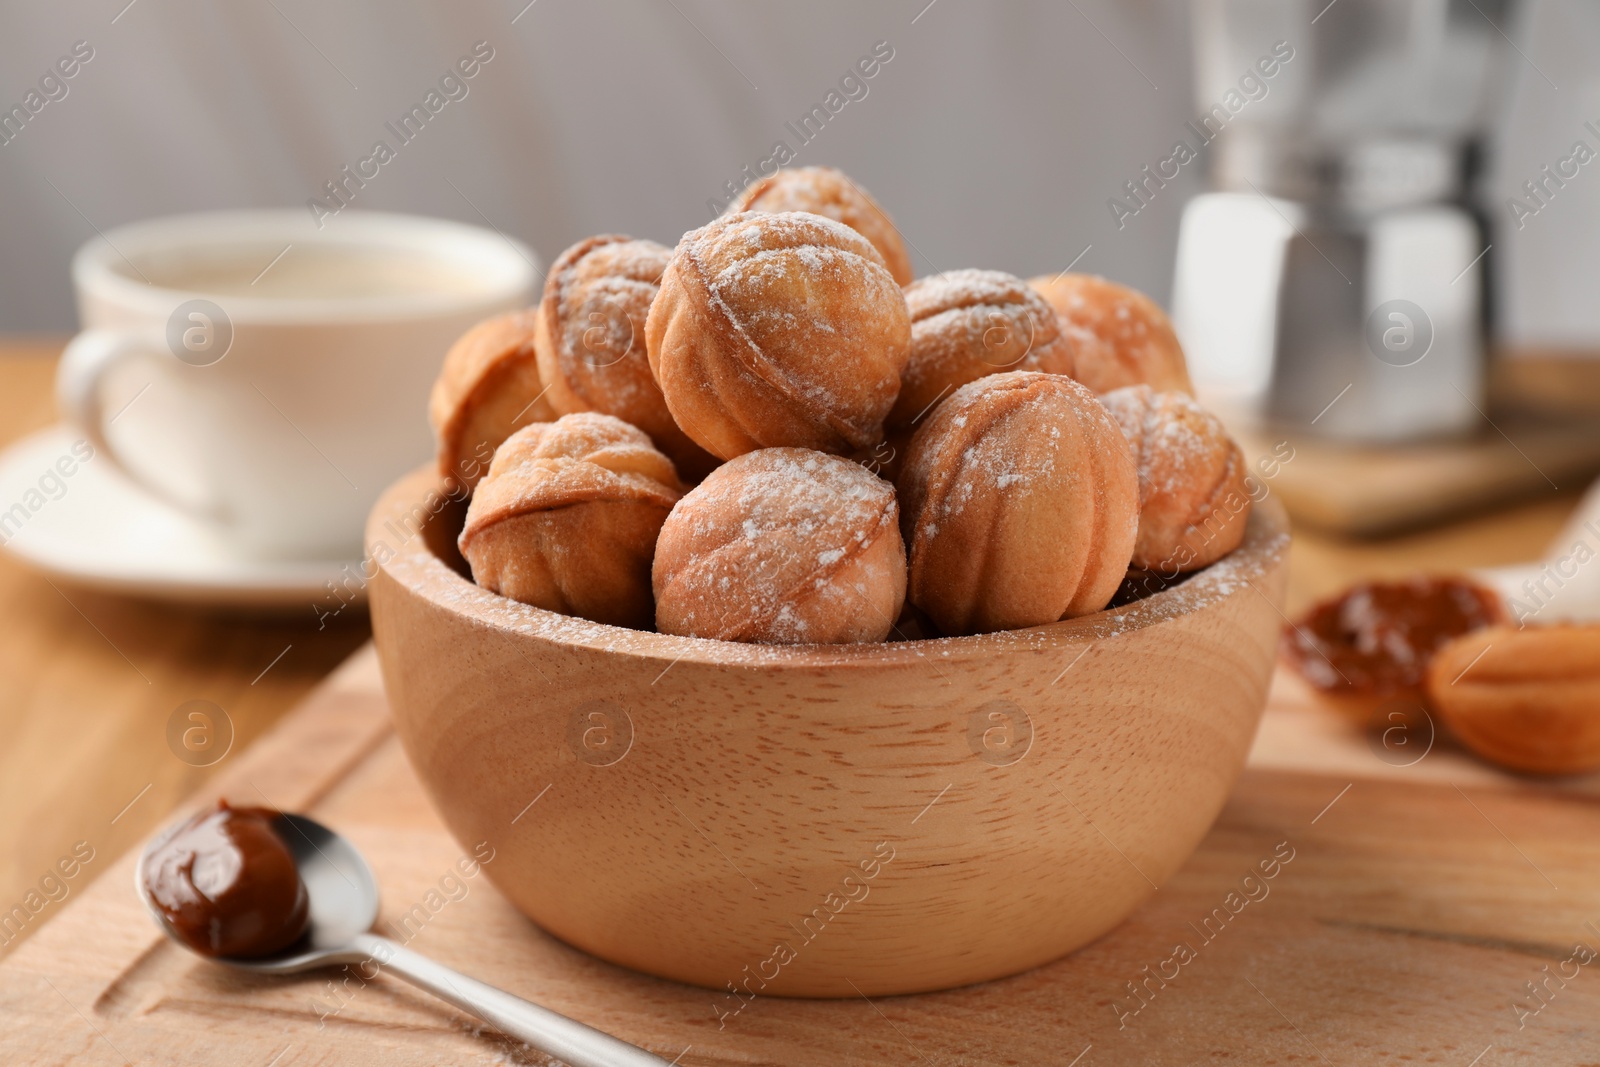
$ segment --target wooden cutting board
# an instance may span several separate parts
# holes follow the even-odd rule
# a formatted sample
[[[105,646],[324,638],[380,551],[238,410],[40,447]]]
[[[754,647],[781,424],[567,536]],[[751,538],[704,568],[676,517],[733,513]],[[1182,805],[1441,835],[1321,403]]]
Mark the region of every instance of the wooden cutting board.
[[[1585,486],[1600,468],[1600,435],[1593,415],[1566,418],[1505,415],[1471,439],[1382,447],[1364,447],[1303,436],[1275,436],[1255,430],[1237,433],[1242,446],[1251,457],[1293,457],[1263,469],[1274,471],[1266,483],[1279,497],[1296,523],[1341,535],[1372,536],[1407,529],[1508,501]]]
[[[482,878],[451,880],[460,849],[440,827],[391,733],[371,648],[351,659],[311,700],[240,757],[220,783],[229,798],[307,811],[347,833],[369,856],[384,892],[383,923],[412,913],[416,948],[476,976],[643,1045],[681,1065],[1054,1065],[1260,1063],[1594,1064],[1599,1057],[1600,959],[1581,963],[1600,943],[1600,812],[1586,783],[1533,787],[1482,768],[1440,744],[1416,764],[1369,746],[1361,731],[1308,706],[1304,692],[1281,676],[1252,763],[1213,830],[1188,865],[1113,933],[1067,959],[1012,979],[935,995],[826,1002],[735,998],[625,972],[564,946],[516,914]],[[0,1062],[8,1064],[487,1064],[548,1062],[400,982],[331,972],[277,979],[233,973],[174,948],[156,932],[133,895],[131,854],[37,916],[45,925],[0,966]],[[1109,801],[1092,814],[1113,849],[1118,821]],[[932,816],[960,806],[951,795]]]

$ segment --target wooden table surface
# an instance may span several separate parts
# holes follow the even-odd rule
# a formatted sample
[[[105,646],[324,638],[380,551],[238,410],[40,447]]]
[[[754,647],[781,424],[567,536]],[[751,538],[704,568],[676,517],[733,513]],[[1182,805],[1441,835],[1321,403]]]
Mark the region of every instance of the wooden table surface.
[[[0,553],[0,603],[10,624],[0,645],[0,859],[0,911],[18,901],[80,841],[90,842],[97,859],[85,872],[92,877],[156,828],[184,797],[236,761],[238,754],[369,636],[365,618],[344,618],[319,632],[315,617],[256,619],[114,597],[52,582]],[[1290,612],[1360,577],[1511,563],[1538,557],[1569,515],[1582,487],[1572,486],[1530,503],[1438,529],[1381,541],[1347,542],[1297,532],[1291,567]],[[55,420],[51,388],[60,339],[0,342],[0,447]],[[225,710],[236,734],[230,754],[213,767],[199,769],[179,759],[167,745],[167,722],[178,706],[192,699],[210,700]],[[0,930],[0,957],[31,934],[7,940]]]
[[[829,1000],[753,999],[656,979],[595,959],[542,931],[476,874],[451,880],[466,849],[439,823],[392,729],[375,650],[363,649],[207,788],[239,802],[281,804],[339,829],[371,863],[382,898],[377,928],[441,963],[637,1044],[680,1067],[1184,1067],[1200,1064],[1493,1067],[1595,1067],[1594,1020],[1600,1016],[1600,983],[1578,976],[1600,912],[1600,806],[1569,782],[1532,784],[1437,753],[1402,769],[1354,742],[1359,759],[1328,767],[1328,737],[1301,734],[1292,772],[1252,757],[1213,828],[1188,861],[1111,933],[1067,957],[1006,979],[926,995]],[[248,975],[201,961],[157,932],[132,889],[135,855],[127,854],[54,910],[40,932],[0,964],[0,1062],[55,1067],[246,1064],[258,1067],[550,1067],[552,1062],[367,964],[280,977]],[[1023,820],[1089,819],[1109,850],[1126,842],[1118,795],[1079,793],[1072,815],[1044,803],[1013,814]],[[977,827],[993,816],[988,788],[952,788],[928,815]],[[820,936],[870,936],[872,916],[897,908],[895,890],[882,883],[872,893]],[[897,863],[917,863],[932,823],[896,838]],[[1280,671],[1265,720],[1291,715],[1298,698]],[[698,827],[735,854],[753,844],[727,836],[726,811]],[[692,873],[710,897],[738,872],[717,863]],[[511,849],[533,823],[497,828],[485,844]],[[818,868],[804,873],[820,901],[837,874]],[[527,816],[535,822],[565,818],[545,800]],[[952,727],[942,739],[958,751],[965,738]],[[684,804],[695,806],[694,785],[682,782]]]
[[[53,581],[0,552],[0,614],[7,622],[0,646],[0,911],[8,911],[81,840],[96,850],[94,874],[155,829],[172,809],[231,759],[205,769],[189,765],[168,749],[167,726],[173,711],[188,700],[205,699],[224,709],[235,731],[230,757],[236,755],[369,637],[365,613],[344,613],[319,632],[313,612],[261,620],[104,595]],[[0,448],[56,420],[52,389],[60,338],[30,342],[11,338],[0,346]],[[22,941],[0,928],[0,957]]]

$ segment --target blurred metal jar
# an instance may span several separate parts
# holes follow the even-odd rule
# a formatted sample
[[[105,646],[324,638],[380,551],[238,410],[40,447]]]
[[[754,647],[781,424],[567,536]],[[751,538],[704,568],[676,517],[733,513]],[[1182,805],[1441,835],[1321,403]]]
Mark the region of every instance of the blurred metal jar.
[[[1474,195],[1504,65],[1502,23],[1515,0],[1198,0],[1193,11],[1198,117],[1189,130],[1208,140],[1214,188],[1188,203],[1180,226],[1173,313],[1199,391],[1232,415],[1353,442],[1393,442],[1471,432],[1482,418],[1490,236]]]

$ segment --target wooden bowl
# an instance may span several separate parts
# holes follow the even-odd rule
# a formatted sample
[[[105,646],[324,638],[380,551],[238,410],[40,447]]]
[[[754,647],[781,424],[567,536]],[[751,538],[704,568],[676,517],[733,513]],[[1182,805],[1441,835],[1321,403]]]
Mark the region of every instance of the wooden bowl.
[[[367,531],[373,626],[397,731],[420,779],[464,850],[486,841],[496,850],[486,874],[515,906],[556,937],[614,963],[713,989],[716,1014],[736,1013],[752,993],[826,997],[921,992],[1010,975],[1066,954],[1108,931],[1179,868],[1207,831],[1239,775],[1263,707],[1276,649],[1287,560],[1287,518],[1273,499],[1255,508],[1243,546],[1219,564],[1131,606],[1024,631],[871,645],[772,647],[668,636],[596,624],[525,606],[475,587],[454,545],[465,507],[442,497],[429,469],[393,485],[374,509]]]

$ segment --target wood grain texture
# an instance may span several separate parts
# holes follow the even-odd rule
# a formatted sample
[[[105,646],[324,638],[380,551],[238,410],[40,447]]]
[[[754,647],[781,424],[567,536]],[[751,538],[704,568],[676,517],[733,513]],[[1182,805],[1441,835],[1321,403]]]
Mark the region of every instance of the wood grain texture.
[[[1600,417],[1600,357],[1591,350],[1525,347],[1502,350],[1490,364],[1490,399],[1497,405],[1548,415]]]
[[[730,998],[616,968],[567,946],[529,923],[481,877],[447,881],[463,852],[435,817],[387,724],[374,655],[364,652],[220,780],[224,794],[256,799],[256,787],[347,832],[371,859],[385,896],[381,924],[411,931],[412,948],[642,1045],[679,1064],[863,1067],[1018,1065],[1183,1065],[1198,1063],[1468,1064],[1489,1048],[1480,1064],[1592,1065],[1592,1021],[1600,1007],[1600,982],[1570,960],[1575,941],[1600,949],[1600,897],[1591,874],[1600,858],[1600,808],[1560,792],[1499,781],[1459,789],[1429,781],[1247,771],[1198,851],[1120,927],[1074,955],[1010,979],[931,995],[827,1001],[756,998],[731,1015]],[[546,1063],[386,976],[366,983],[342,970],[280,979],[232,973],[200,961],[163,940],[135,900],[127,856],[0,967],[0,1061],[35,1064],[329,1064]],[[972,818],[983,798],[947,795],[924,820]],[[1106,817],[1101,851],[1119,862],[1117,825]],[[1083,796],[1079,804],[1115,812],[1108,798]],[[552,817],[540,801],[518,826]],[[825,893],[834,874],[819,871],[813,890]],[[1265,879],[1260,864],[1290,855]],[[1181,943],[1193,958],[1169,965]]]
[[[10,913],[81,840],[96,854],[75,881],[74,893],[155,828],[177,804],[227,765],[366,639],[366,614],[351,608],[320,631],[308,604],[302,616],[247,617],[100,594],[45,577],[0,553],[0,607],[5,619],[0,655],[0,914]],[[52,391],[59,340],[0,343],[0,447],[48,424],[55,419]],[[230,754],[209,768],[180,761],[167,743],[168,720],[181,704],[199,698],[222,707],[235,731]],[[0,957],[14,948],[52,914],[43,910],[25,923],[0,924]]]
[[[1543,415],[1503,415],[1496,412],[1495,425],[1466,440],[1383,447],[1354,446],[1298,435],[1286,440],[1295,453],[1271,482],[1299,528],[1313,528],[1337,535],[1369,537],[1407,531],[1506,503],[1584,487],[1600,468],[1600,439],[1592,415],[1558,419]],[[1238,434],[1247,457],[1268,456],[1286,439],[1257,431]]]

